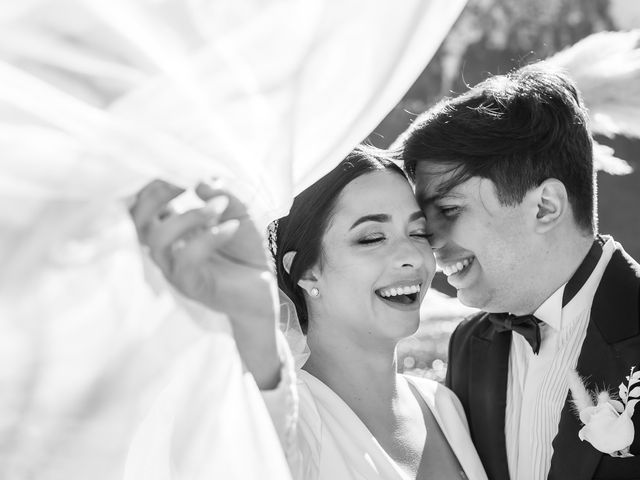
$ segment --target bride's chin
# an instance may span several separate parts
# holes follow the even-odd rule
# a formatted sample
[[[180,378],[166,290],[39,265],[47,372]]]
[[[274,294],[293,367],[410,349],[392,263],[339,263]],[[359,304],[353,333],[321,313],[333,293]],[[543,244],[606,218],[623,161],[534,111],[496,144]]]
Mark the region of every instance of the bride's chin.
[[[403,315],[404,318],[393,319],[397,324],[398,331],[397,340],[398,342],[403,340],[414,335],[418,331],[420,324],[420,317],[419,313],[416,313],[415,316],[410,316],[413,318],[406,318],[410,315]]]

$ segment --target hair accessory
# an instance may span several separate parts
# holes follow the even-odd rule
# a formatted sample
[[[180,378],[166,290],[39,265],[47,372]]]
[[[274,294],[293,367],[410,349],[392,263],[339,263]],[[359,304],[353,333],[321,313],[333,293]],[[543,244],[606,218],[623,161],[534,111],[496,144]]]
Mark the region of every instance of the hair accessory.
[[[310,292],[310,295],[314,297],[318,297],[320,294],[319,289],[317,287],[313,287]]]
[[[277,238],[278,224],[278,220],[273,220],[267,227],[267,233],[268,247],[272,255],[273,259],[277,262]]]

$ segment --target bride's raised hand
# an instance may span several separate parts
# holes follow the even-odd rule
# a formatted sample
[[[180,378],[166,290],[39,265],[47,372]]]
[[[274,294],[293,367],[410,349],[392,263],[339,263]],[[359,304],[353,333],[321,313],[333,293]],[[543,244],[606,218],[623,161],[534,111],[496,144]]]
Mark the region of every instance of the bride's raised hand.
[[[202,182],[194,190],[203,205],[180,214],[172,210],[170,202],[183,193],[183,189],[163,181],[156,180],[142,189],[130,211],[141,243],[147,246],[151,257],[171,284],[184,295],[210,308],[226,313],[231,321],[240,353],[259,386],[266,388],[273,383],[279,371],[279,363],[275,343],[277,289],[272,275],[269,269],[263,235],[258,230],[249,215],[245,206],[230,191]]]
[[[202,206],[179,214],[172,211],[170,202],[185,191],[181,188],[157,179],[139,191],[136,202],[130,210],[141,243],[149,248],[150,255],[171,284],[186,296],[216,310],[235,316],[264,312],[270,306],[271,292],[270,286],[271,281],[263,237],[257,229],[248,214],[245,206],[228,190],[203,183],[196,187],[195,192],[202,201]]]

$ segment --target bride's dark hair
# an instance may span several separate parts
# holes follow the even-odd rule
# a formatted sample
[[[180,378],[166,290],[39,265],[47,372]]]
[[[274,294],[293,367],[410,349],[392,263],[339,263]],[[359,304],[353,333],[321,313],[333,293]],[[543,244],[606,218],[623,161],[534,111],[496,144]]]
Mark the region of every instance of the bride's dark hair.
[[[322,239],[340,194],[350,182],[367,173],[383,170],[390,170],[405,178],[404,172],[388,158],[385,151],[367,146],[359,146],[327,174],[296,196],[288,215],[277,220],[270,225],[269,244],[274,261],[279,287],[294,303],[302,330],[306,333],[308,324],[308,312],[303,289],[297,284],[304,273],[321,259],[322,247]],[[291,251],[297,252],[292,262],[289,272],[285,270],[283,263],[284,254]]]

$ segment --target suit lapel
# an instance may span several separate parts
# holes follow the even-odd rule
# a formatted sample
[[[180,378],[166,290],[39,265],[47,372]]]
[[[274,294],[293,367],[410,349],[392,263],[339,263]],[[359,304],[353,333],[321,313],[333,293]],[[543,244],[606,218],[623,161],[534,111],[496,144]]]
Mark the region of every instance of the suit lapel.
[[[548,480],[560,480],[570,478],[577,480],[584,480],[591,479],[602,455],[587,442],[580,441],[578,435],[582,425],[570,401],[571,397],[568,395],[562,410],[557,434],[553,441],[553,454]],[[602,338],[593,321],[591,321],[588,328],[587,333],[577,365],[577,370],[581,376],[587,376],[590,382],[598,378],[597,385],[602,386],[602,380],[607,370],[611,368],[611,350],[606,342]]]
[[[511,331],[497,333],[493,325],[488,323],[486,329],[472,338],[471,348],[470,397],[470,425],[473,439],[489,477],[494,480],[509,479],[505,437],[505,417],[508,362],[511,340]]]
[[[604,387],[616,388],[628,373],[627,369],[632,365],[616,344],[639,334],[638,319],[638,287],[639,281],[633,269],[629,267],[629,260],[620,251],[616,249],[607,267],[593,301],[590,321],[577,365],[577,370],[580,375],[587,378],[588,388],[592,389]],[[578,432],[582,426],[570,402],[569,394],[561,413],[557,436],[553,442],[553,455],[548,480],[557,480],[571,478],[577,480],[587,480],[592,478],[603,454],[586,442],[579,441]]]

